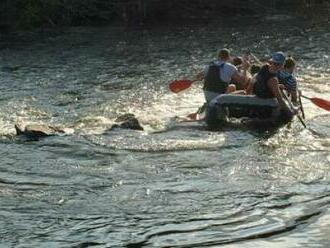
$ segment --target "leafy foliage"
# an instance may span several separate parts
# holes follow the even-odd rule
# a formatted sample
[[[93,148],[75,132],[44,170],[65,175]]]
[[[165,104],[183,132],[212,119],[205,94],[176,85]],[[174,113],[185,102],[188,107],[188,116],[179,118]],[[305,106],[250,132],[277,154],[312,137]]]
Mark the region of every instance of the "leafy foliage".
[[[37,27],[44,27],[82,25],[92,25],[107,24],[116,21],[135,25],[145,23],[155,23],[166,20],[167,21],[182,19],[190,20],[203,19],[209,19],[213,17],[228,15],[261,13],[262,14],[271,11],[284,9],[304,15],[317,15],[316,9],[328,13],[330,6],[329,1],[323,0],[272,0],[268,1],[260,0],[0,0],[0,30],[25,29],[31,29]]]

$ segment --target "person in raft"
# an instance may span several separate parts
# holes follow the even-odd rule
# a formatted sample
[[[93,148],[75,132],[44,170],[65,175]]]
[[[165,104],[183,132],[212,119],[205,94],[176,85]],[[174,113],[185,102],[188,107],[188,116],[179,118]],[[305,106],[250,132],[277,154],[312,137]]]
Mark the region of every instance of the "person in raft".
[[[206,102],[208,103],[217,96],[221,94],[236,93],[246,93],[243,91],[236,91],[236,87],[235,84],[231,84],[232,81],[236,82],[240,84],[245,85],[249,79],[247,75],[249,66],[249,61],[243,61],[242,66],[243,73],[240,73],[234,65],[230,63],[231,59],[230,52],[228,49],[224,48],[219,51],[217,60],[211,62],[206,68],[204,72],[200,73],[195,77],[198,79],[204,79],[204,84],[203,89]]]
[[[250,70],[246,71],[244,68],[245,66],[244,61],[249,61],[249,59],[248,55],[244,55],[243,57],[239,56],[233,57],[231,62],[237,69],[239,74],[248,78],[248,80],[242,80],[239,82],[235,82],[232,78],[231,84],[234,84],[236,87],[236,93],[241,94],[246,94],[246,91],[251,81],[252,76],[251,71],[250,71],[254,65],[251,66]]]
[[[297,83],[296,77],[293,74],[294,71],[296,66],[296,62],[293,57],[290,56],[286,58],[284,65],[284,69],[278,72],[277,76],[279,81],[284,87],[284,88],[288,93],[291,97],[291,101],[296,105],[298,104],[297,101],[298,98]]]
[[[279,109],[278,113],[282,118],[286,118],[290,119],[297,113],[297,109],[290,109],[287,105],[283,98],[280,88],[279,81],[277,75],[283,68],[285,61],[285,55],[281,52],[275,52],[272,56],[268,63],[263,66],[258,74],[256,75],[254,85],[253,83],[252,93],[258,97],[265,99],[276,98],[279,104]]]

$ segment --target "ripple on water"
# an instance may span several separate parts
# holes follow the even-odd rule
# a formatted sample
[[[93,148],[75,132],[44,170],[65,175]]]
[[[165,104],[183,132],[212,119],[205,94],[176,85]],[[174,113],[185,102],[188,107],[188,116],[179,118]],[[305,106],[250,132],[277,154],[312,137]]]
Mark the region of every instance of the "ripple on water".
[[[25,142],[12,139],[1,140],[0,185],[1,202],[0,206],[1,244],[5,246],[54,247],[90,246],[139,247],[194,247],[213,246],[250,247],[288,247],[327,246],[329,230],[329,144],[328,115],[320,116],[320,110],[308,100],[304,100],[308,128],[304,130],[298,122],[273,134],[262,136],[240,130],[223,130],[219,132],[208,132],[202,124],[173,124],[168,120],[174,116],[185,116],[196,111],[204,102],[200,84],[196,82],[186,91],[175,94],[168,91],[168,82],[175,79],[186,78],[190,79],[210,61],[221,46],[228,46],[236,54],[240,54],[249,47],[260,59],[275,50],[287,51],[297,58],[301,88],[307,96],[316,95],[327,100],[329,91],[328,26],[319,25],[310,30],[300,22],[294,28],[277,23],[275,16],[270,23],[253,18],[253,30],[247,22],[210,25],[211,26],[131,31],[113,28],[72,29],[55,37],[17,48],[14,46],[0,51],[3,64],[0,71],[1,104],[0,124],[1,134],[12,133],[16,121],[45,123],[57,123],[61,126],[74,128],[78,132],[62,137],[50,137],[34,142]],[[146,128],[144,132],[125,130],[106,131],[117,116],[126,112],[134,113]]]
[[[87,136],[86,139],[96,144],[110,148],[144,152],[155,152],[178,151],[192,150],[227,149],[234,147],[241,147],[246,145],[254,139],[253,135],[248,133],[244,133],[240,131],[229,131],[220,133],[218,132],[209,132],[205,130],[201,131],[199,126],[195,131],[196,125],[191,128],[189,126],[186,130],[184,129],[158,133],[159,132],[153,133],[125,130],[116,130],[108,132],[104,135],[100,136]]]

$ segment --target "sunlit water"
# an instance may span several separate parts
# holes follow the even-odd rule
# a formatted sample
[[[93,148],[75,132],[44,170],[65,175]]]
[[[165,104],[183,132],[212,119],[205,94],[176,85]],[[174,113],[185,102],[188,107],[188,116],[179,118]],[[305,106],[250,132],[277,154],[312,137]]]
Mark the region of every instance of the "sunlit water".
[[[303,99],[308,129],[304,129],[298,120],[272,134],[261,134],[235,128],[216,132],[208,132],[202,122],[180,123],[181,117],[196,111],[203,102],[200,83],[177,95],[168,91],[168,81],[191,76],[215,56],[217,49],[226,46],[238,54],[249,48],[260,58],[274,51],[282,50],[294,55],[299,62],[298,74],[304,95],[330,99],[330,48],[329,44],[330,30],[328,22],[310,29],[308,24],[291,18],[292,25],[286,26],[283,22],[269,18],[258,26],[259,20],[235,20],[203,27],[165,28],[135,31],[117,28],[75,28],[48,36],[27,35],[8,41],[1,41],[0,59],[0,137],[0,247],[217,247],[222,245],[228,247],[329,247],[330,213],[330,114]],[[14,123],[39,123],[59,126],[67,131],[68,135],[48,137],[37,141],[25,141],[14,136]],[[126,112],[135,113],[146,131],[120,130],[108,131],[117,116]]]

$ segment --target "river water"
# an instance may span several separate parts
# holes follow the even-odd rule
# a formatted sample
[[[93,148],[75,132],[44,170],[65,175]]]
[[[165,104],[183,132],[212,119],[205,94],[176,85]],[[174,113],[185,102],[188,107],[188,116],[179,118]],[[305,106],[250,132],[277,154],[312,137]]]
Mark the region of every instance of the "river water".
[[[261,58],[273,51],[281,50],[293,55],[300,62],[297,73],[304,95],[330,99],[330,25],[326,22],[316,25],[291,17],[270,16],[262,19],[233,19],[203,26],[179,27],[166,27],[138,30],[112,27],[96,28],[74,28],[48,34],[26,34],[0,40],[0,102],[0,247],[255,247],[329,247],[330,213],[330,114],[307,100],[303,100],[306,116],[306,129],[297,121],[271,134],[261,134],[241,129],[227,129],[217,132],[208,132],[202,122],[180,123],[181,117],[196,111],[203,102],[201,87],[198,83],[178,95],[168,91],[168,81],[191,76],[216,56],[217,48],[230,47],[234,54],[240,54],[248,48]],[[35,141],[26,141],[14,136],[14,123],[26,124],[37,123],[57,126],[65,129],[68,134],[49,137]],[[119,115],[130,112],[136,115],[146,131],[122,130],[108,130]]]

